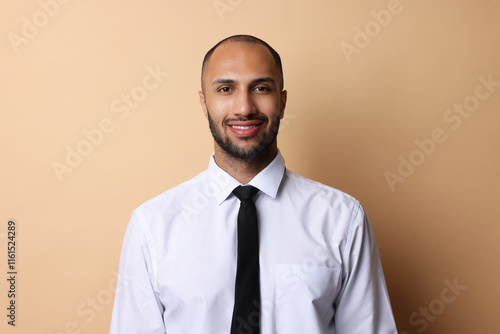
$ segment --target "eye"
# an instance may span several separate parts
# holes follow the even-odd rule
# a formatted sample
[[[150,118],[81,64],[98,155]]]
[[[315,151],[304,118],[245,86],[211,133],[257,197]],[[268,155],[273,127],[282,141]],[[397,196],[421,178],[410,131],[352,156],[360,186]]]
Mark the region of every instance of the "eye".
[[[226,93],[230,92],[231,88],[229,87],[222,87],[217,90],[219,92]]]
[[[271,90],[267,87],[263,86],[258,86],[253,89],[256,91],[263,92],[267,92]]]

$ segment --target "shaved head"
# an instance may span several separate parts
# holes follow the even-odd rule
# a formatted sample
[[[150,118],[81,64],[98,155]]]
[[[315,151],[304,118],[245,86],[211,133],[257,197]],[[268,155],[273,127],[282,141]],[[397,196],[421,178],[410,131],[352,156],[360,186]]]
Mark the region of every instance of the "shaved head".
[[[279,74],[280,80],[279,86],[281,91],[283,90],[284,86],[284,82],[282,66],[281,59],[278,53],[268,44],[262,40],[256,37],[249,35],[234,35],[224,39],[219,42],[207,52],[203,60],[201,75],[201,86],[203,93],[205,90],[205,76],[206,66],[215,50],[221,45],[227,43],[241,43],[258,44],[262,45],[268,49],[273,58],[275,62],[276,68]]]

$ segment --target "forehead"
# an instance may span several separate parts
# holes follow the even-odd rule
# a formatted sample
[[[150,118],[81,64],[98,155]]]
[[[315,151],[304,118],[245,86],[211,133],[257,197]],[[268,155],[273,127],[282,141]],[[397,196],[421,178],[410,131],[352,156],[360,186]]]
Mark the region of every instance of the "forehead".
[[[219,46],[214,52],[206,65],[205,73],[205,79],[209,85],[214,79],[224,78],[239,79],[243,80],[247,78],[251,79],[256,77],[267,76],[274,78],[278,83],[279,79],[275,61],[269,50],[263,45],[256,43],[228,42]]]

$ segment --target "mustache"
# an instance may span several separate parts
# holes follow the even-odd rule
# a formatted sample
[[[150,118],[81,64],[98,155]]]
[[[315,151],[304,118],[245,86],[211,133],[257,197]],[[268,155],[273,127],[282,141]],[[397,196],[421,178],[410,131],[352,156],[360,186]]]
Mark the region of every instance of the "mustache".
[[[264,116],[260,116],[256,117],[242,117],[236,118],[226,119],[222,122],[226,125],[230,122],[236,122],[241,121],[239,122],[246,121],[254,121],[256,120],[264,122],[269,120],[268,119],[268,118]]]

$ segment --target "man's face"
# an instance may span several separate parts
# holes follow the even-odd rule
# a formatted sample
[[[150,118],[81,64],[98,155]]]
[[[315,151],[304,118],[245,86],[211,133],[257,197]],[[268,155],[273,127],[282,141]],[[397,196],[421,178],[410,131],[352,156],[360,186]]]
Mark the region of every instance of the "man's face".
[[[209,121],[210,129],[217,145],[233,157],[241,159],[253,159],[268,149],[277,150],[276,141],[280,119],[283,118],[286,101],[286,91],[280,91],[280,76],[273,57],[267,48],[262,45],[236,42],[230,42],[221,45],[216,49],[205,66],[204,77],[204,93],[199,92],[201,105],[205,114]]]

